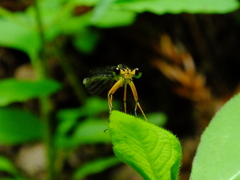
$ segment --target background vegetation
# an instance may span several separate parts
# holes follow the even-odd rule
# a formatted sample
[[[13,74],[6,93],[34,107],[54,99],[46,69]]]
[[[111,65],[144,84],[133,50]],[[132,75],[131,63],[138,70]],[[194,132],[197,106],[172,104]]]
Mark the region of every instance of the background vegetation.
[[[142,179],[127,166],[122,164],[113,155],[108,129],[108,107],[106,97],[107,90],[98,97],[93,97],[87,93],[81,81],[88,75],[90,69],[123,63],[133,68],[138,67],[143,73],[142,77],[134,82],[137,88],[141,105],[150,121],[169,129],[180,138],[183,150],[183,155],[180,180],[189,179],[192,162],[199,141],[199,137],[217,110],[231,97],[239,90],[239,34],[240,24],[239,2],[235,0],[207,0],[201,1],[151,0],[147,1],[135,0],[38,0],[1,0],[0,5],[0,143],[0,177],[8,179],[81,179]],[[114,96],[114,108],[121,110],[122,91],[120,89]],[[133,114],[134,102],[129,91],[128,100],[129,114]]]

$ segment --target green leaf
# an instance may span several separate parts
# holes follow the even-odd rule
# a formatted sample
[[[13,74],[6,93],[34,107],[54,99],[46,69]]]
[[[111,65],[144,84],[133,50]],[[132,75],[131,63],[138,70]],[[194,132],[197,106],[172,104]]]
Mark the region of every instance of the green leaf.
[[[107,112],[109,111],[107,101],[100,98],[94,97],[90,98],[89,98],[86,104],[80,108],[68,109],[63,110],[59,111],[57,116],[60,121],[58,129],[58,132],[61,134],[66,134],[70,130],[78,123],[78,119],[86,120],[91,119],[97,119],[100,113]]]
[[[27,81],[12,79],[5,79],[0,81],[0,106],[5,106],[11,103],[16,102],[20,102],[25,101],[29,99],[48,95],[52,94],[52,93],[57,91],[60,87],[59,83],[55,81],[48,79],[43,80],[39,81]]]
[[[78,49],[82,52],[87,53],[85,54],[89,54],[92,53],[100,37],[100,34],[96,31],[87,30],[87,31],[82,32],[81,34],[77,35],[76,36],[74,39],[74,43],[77,48]]]
[[[102,17],[93,23],[95,26],[103,28],[109,28],[113,27],[124,26],[129,25],[133,23],[136,17],[136,13],[132,11],[130,11],[122,10],[118,8],[114,9],[112,8],[108,10],[102,15]]]
[[[216,179],[228,179],[235,180],[240,179],[240,145],[239,141],[240,133],[240,117],[239,112],[240,98],[240,94],[239,94],[226,103],[222,108],[213,118],[209,125],[204,132],[201,138],[201,141],[199,146],[195,157],[191,174],[191,180]]]
[[[0,156],[0,172],[7,172],[14,176],[18,175],[17,174],[17,170],[16,169],[10,160],[3,156]]]
[[[0,172],[5,172],[9,173],[12,177],[1,177],[1,180],[26,180],[22,177],[21,177],[20,173],[17,170],[13,164],[10,160],[3,156],[0,156]]]
[[[85,105],[80,108],[68,109],[66,109],[59,111],[57,117],[58,115],[59,120],[64,121],[76,121],[77,119],[85,117],[85,118],[90,117],[97,117],[100,113],[107,112],[109,111],[108,106],[107,100],[96,97],[91,97],[90,99],[89,97]],[[116,108],[120,105],[117,104],[113,104]]]
[[[158,126],[162,126],[166,124],[167,118],[165,114],[163,113],[156,112],[154,113],[147,114],[147,118],[149,122]]]
[[[22,143],[35,140],[39,140],[42,138],[43,134],[43,128],[41,123],[39,119],[35,116],[27,112],[20,110],[16,109],[4,108],[0,108],[0,144],[5,144],[9,145]]]
[[[113,144],[113,148],[114,152],[117,156],[122,158],[124,162],[125,162],[131,166],[146,180],[174,180],[178,179],[178,173],[181,156],[181,147],[179,142],[177,138],[172,134],[166,130],[158,127],[145,121],[129,115],[116,111],[112,111],[110,118],[110,134],[112,138]]]
[[[239,4],[237,0],[210,0],[212,1],[206,0],[199,0],[195,1],[191,0],[180,0],[182,1],[176,0],[150,0],[146,1],[142,0],[118,0],[115,4],[115,8],[126,9],[124,10],[134,11],[140,13],[147,11],[158,14],[171,13],[181,13],[185,12],[192,13],[226,13],[231,12],[238,9],[239,8]]]
[[[81,144],[105,143],[110,143],[111,141],[109,134],[109,131],[105,131],[108,129],[108,119],[99,118],[100,113],[106,113],[108,117],[108,110],[109,112],[107,101],[96,97],[91,97],[93,98],[89,98],[86,104],[80,108],[63,110],[58,113],[58,119],[60,120],[59,124],[57,128],[56,138],[56,145],[60,147],[71,148]]]
[[[0,34],[4,34],[4,36],[0,36],[0,45],[2,46],[14,48],[21,50],[25,52],[33,59],[39,52],[41,44],[39,36],[39,32],[36,21],[36,15],[35,8],[32,4],[26,11],[22,12],[11,12],[5,9],[0,8]],[[55,38],[62,33],[68,33],[69,31],[73,32],[79,32],[79,29],[84,29],[90,22],[91,17],[77,18],[72,15],[73,9],[77,6],[77,2],[67,2],[64,0],[42,0],[38,2],[45,38],[47,42],[51,41]],[[74,28],[72,25],[72,21],[79,23],[74,23]],[[66,27],[66,21],[69,24]]]
[[[93,11],[92,21],[93,23],[95,22],[102,17],[102,16],[110,7],[114,2],[116,0],[99,0],[99,2],[95,7]]]
[[[112,141],[111,140],[108,129],[108,124],[107,120],[103,121],[104,120],[94,119],[89,119],[77,124],[75,124],[75,128],[71,135],[63,134],[59,132],[56,138],[56,142],[57,146],[61,147],[70,148],[78,146],[82,144],[86,144],[105,143],[109,143]]]
[[[40,44],[37,33],[34,29],[34,28],[31,17],[30,17],[23,13],[13,13],[2,8],[0,8],[0,34],[2,34],[0,37],[0,45],[3,46],[14,48],[21,50],[29,54],[36,54],[40,48]]]
[[[108,157],[110,158],[106,158],[98,159],[94,161],[88,163],[82,166],[76,171],[74,175],[74,179],[78,179],[78,180],[83,178],[87,176],[87,175],[94,174],[101,172],[107,169],[108,168],[113,166],[121,162],[118,158],[114,157]]]
[[[105,121],[97,119],[98,120],[94,120],[88,120],[81,123],[76,129],[71,139],[74,144],[82,144],[87,143],[85,144],[102,143],[110,143],[111,141],[109,134],[108,128],[108,124],[107,119]]]

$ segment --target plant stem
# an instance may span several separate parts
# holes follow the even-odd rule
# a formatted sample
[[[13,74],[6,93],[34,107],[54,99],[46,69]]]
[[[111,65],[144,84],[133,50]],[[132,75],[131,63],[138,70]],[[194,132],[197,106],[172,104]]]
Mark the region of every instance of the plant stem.
[[[73,88],[76,95],[80,103],[81,102],[83,105],[86,101],[86,95],[83,89],[83,86],[80,84],[76,74],[71,66],[69,62],[63,53],[60,51],[61,52],[57,52],[56,55],[61,66]]]
[[[47,170],[46,179],[49,180],[55,180],[55,176],[56,176],[54,167],[55,157],[55,149],[53,145],[53,139],[51,121],[50,115],[52,111],[52,107],[51,102],[48,96],[43,97],[39,98],[40,104],[40,111],[44,126],[44,140],[46,151],[46,159],[47,163],[46,172]],[[48,72],[46,62],[46,56],[45,58],[46,52],[45,48],[46,42],[45,44],[44,30],[41,18],[40,9],[38,4],[38,0],[34,0],[34,6],[36,14],[36,18],[38,33],[41,45],[40,48],[37,61],[34,67],[36,71],[39,78],[39,79],[43,79],[47,78],[48,74]]]

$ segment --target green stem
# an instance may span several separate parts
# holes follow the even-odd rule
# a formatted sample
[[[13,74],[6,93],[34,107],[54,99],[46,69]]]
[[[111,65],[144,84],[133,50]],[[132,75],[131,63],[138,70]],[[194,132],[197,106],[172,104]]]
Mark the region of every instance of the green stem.
[[[46,151],[47,170],[47,175],[46,179],[49,180],[56,180],[55,176],[56,176],[54,167],[55,157],[55,150],[53,144],[53,138],[51,120],[50,115],[52,111],[52,106],[49,97],[45,96],[47,97],[43,97],[39,98],[40,104],[40,109],[41,117],[43,121],[44,125],[44,140]],[[35,61],[35,69],[39,78],[39,79],[43,79],[47,78],[48,70],[47,71],[46,60],[46,56],[45,58],[46,52],[45,48],[46,42],[45,44],[44,30],[41,18],[40,9],[38,5],[38,0],[34,0],[34,4],[36,15],[36,19],[39,39],[41,44],[40,49],[37,60],[32,60]]]
[[[57,52],[56,54],[58,58],[58,60],[63,70],[67,76],[68,79],[72,86],[77,97],[80,103],[81,102],[83,105],[86,101],[86,95],[83,89],[83,85],[80,84],[76,74],[64,54],[60,51],[61,52]]]

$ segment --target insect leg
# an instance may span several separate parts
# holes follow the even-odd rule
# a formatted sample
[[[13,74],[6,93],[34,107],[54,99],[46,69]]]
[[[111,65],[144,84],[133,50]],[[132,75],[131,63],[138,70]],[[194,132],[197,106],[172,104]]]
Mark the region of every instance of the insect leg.
[[[126,104],[127,90],[127,85],[125,82],[124,87],[124,94],[123,98],[124,106],[124,111],[126,114],[127,111]]]
[[[112,87],[109,91],[108,94],[108,101],[109,109],[109,113],[111,113],[112,109],[112,103],[113,95],[116,91],[117,89],[123,86],[124,81],[120,79],[120,80],[117,81]]]
[[[132,91],[136,105],[135,103],[135,111],[134,109],[135,113],[135,116],[137,114],[136,111],[137,111],[137,107],[138,107],[143,115],[145,120],[147,121],[147,119],[141,107],[139,102],[138,101],[138,96],[136,88],[132,80],[131,82],[130,80],[129,85]]]

